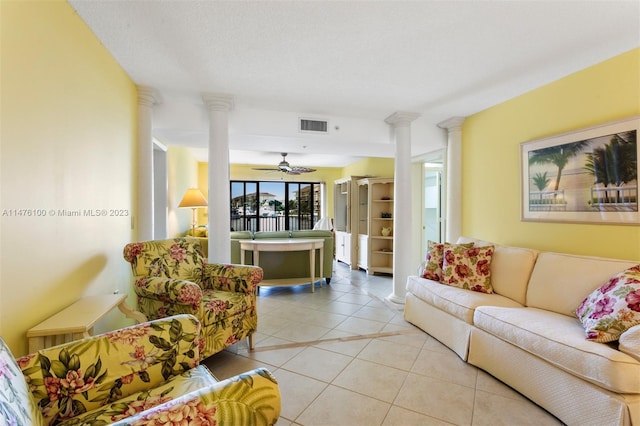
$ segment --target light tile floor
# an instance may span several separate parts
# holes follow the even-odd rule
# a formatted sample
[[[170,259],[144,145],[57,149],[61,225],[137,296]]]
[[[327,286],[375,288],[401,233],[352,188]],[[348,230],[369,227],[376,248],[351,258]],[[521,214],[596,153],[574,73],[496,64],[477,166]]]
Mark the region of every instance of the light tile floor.
[[[267,367],[279,381],[282,398],[282,410],[278,425],[541,425],[558,425],[562,423],[526,398],[486,373],[464,362],[453,352],[432,337],[404,321],[402,311],[384,300],[392,292],[392,278],[387,276],[370,276],[362,271],[352,271],[344,264],[335,262],[331,285],[317,286],[313,294],[309,285],[290,287],[262,287],[258,299],[259,326],[255,336],[256,348],[250,352],[245,340],[205,360],[206,364],[220,380],[257,367]]]

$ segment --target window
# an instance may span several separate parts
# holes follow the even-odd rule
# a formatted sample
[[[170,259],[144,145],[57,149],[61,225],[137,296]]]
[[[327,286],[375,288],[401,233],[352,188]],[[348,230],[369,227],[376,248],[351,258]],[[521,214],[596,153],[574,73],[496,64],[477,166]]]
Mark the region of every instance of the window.
[[[321,209],[320,202],[320,182],[280,182],[258,181],[231,181],[231,200],[230,204],[231,224],[231,231],[249,230],[254,232],[262,231],[305,230],[311,229],[319,219]]]

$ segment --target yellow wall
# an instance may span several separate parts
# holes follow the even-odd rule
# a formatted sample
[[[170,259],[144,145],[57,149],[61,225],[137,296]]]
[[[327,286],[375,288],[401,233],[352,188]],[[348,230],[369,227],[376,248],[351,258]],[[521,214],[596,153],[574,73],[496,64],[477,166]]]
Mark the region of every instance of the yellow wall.
[[[191,229],[192,219],[192,208],[177,208],[188,188],[198,188],[199,171],[198,170],[198,163],[191,153],[187,148],[173,146],[168,148],[168,236],[171,238],[185,235],[186,232]],[[203,211],[206,209],[197,209],[196,214]]]
[[[364,176],[387,177],[394,177],[394,158],[374,158],[370,157],[351,164],[343,168],[342,173],[342,177],[355,176]]]
[[[135,85],[69,5],[63,1],[16,2],[2,1],[0,5],[1,50],[1,103],[2,107],[1,148],[1,209],[0,333],[17,357],[27,352],[26,330],[85,295],[119,291],[124,294],[131,289],[131,270],[122,257],[123,246],[135,237],[131,224],[134,202],[137,95]],[[99,323],[96,332],[133,322],[115,311]],[[121,209],[129,212],[127,217],[93,217],[84,215],[84,210]],[[61,210],[80,211],[82,216],[62,216]]]
[[[463,185],[462,189],[463,223],[463,234],[504,244],[527,246],[539,249],[627,259],[640,259],[640,226],[520,222],[520,182],[519,143],[640,114],[640,49],[635,49],[479,113],[469,117],[463,125]]]

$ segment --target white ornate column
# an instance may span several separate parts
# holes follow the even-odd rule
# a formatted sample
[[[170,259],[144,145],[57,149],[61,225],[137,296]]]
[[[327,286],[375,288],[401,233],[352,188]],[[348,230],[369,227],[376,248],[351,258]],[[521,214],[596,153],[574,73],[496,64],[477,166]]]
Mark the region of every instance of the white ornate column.
[[[203,100],[209,111],[208,183],[208,244],[209,262],[230,263],[230,182],[228,120],[229,111],[233,108],[234,101],[232,96],[223,94],[203,94]]]
[[[446,177],[445,234],[445,241],[455,242],[461,236],[462,228],[462,131],[462,127],[465,117],[453,117],[437,124],[437,127],[448,130],[447,144]]]
[[[411,226],[412,222],[411,201],[411,122],[418,118],[420,114],[409,112],[396,112],[384,120],[394,129],[395,138],[394,192],[393,235],[393,291],[386,299],[396,304],[404,304],[407,278],[416,267],[412,263],[411,249],[412,231]]]
[[[137,152],[138,156],[137,163],[138,174],[137,195],[137,221],[138,225],[137,234],[138,241],[151,240],[154,238],[154,188],[152,123],[153,107],[161,103],[161,98],[159,94],[155,89],[148,87],[138,86],[138,131]]]

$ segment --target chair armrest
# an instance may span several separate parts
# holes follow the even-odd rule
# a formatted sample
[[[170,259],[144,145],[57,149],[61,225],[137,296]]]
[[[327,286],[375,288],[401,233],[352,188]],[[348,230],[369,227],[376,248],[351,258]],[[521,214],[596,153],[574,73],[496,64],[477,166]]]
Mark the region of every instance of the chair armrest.
[[[143,276],[136,279],[134,285],[134,291],[138,296],[163,302],[169,302],[173,304],[191,305],[196,314],[200,306],[203,294],[200,286],[193,282],[185,280],[161,277],[153,277]]]
[[[281,397],[277,381],[267,369],[259,368],[227,379],[205,388],[192,392],[113,424],[118,425],[138,425],[159,424],[161,419],[175,417],[185,420],[189,424],[194,423],[199,420],[198,424],[232,424],[273,425],[278,419],[281,409]]]
[[[225,291],[245,293],[255,293],[257,287],[262,280],[263,276],[263,271],[261,267],[248,265],[210,263],[205,265],[204,270],[204,283],[206,288],[210,288]]]
[[[199,363],[200,323],[193,315],[180,315],[144,323],[45,349],[18,359],[18,363],[36,401],[48,423],[70,407],[77,414],[95,409],[110,402],[143,390],[151,389],[170,378],[196,367]]]

